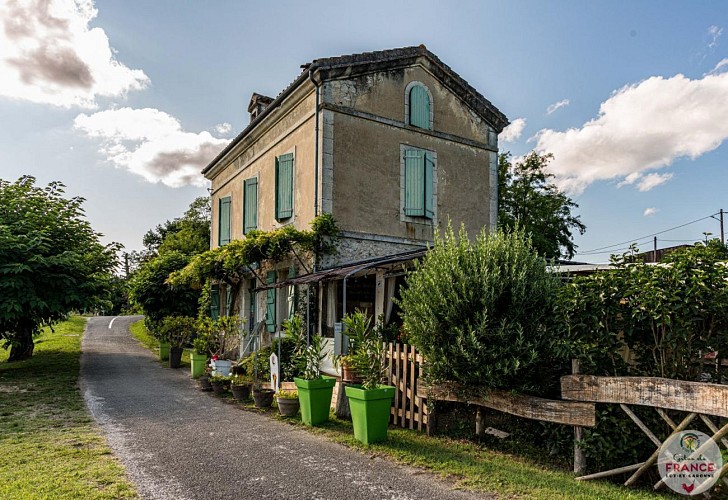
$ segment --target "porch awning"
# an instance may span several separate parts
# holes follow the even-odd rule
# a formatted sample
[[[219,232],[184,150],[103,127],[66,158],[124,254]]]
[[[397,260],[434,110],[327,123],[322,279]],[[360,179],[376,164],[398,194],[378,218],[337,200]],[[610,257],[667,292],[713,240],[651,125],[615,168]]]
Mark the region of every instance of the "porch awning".
[[[340,266],[303,275],[272,284],[258,287],[254,291],[260,291],[292,285],[300,285],[340,279],[347,277],[356,276],[372,269],[385,269],[389,270],[399,264],[420,258],[426,254],[428,250],[423,248],[411,251],[350,263]]]

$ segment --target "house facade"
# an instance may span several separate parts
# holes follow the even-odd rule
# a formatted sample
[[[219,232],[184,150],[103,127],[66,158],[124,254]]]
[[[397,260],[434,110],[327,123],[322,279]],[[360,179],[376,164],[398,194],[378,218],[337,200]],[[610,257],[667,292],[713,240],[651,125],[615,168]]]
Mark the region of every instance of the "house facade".
[[[307,288],[306,310],[314,320],[313,329],[332,337],[343,314],[357,307],[390,318],[402,265],[432,244],[435,228],[463,223],[471,236],[497,222],[497,136],[508,123],[506,116],[425,47],[419,46],[314,60],[303,67],[301,75],[275,98],[253,93],[249,107],[251,122],[202,172],[212,183],[212,248],[244,237],[251,229],[270,230],[290,225],[303,231],[318,214],[331,213],[342,230],[337,253],[320,259],[294,259],[253,274],[239,286],[250,293],[238,293],[239,303],[228,307],[247,318],[249,326],[265,319],[268,332],[275,332],[296,307],[300,307],[301,288]],[[224,304],[225,290],[221,290],[219,304]],[[311,286],[315,292],[311,304]]]

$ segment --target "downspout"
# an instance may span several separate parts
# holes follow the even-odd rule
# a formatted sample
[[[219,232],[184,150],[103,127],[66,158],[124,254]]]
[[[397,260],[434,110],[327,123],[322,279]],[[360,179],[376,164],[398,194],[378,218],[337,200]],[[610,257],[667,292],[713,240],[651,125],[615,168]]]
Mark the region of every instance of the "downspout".
[[[319,151],[319,87],[321,82],[316,81],[313,75],[314,67],[313,65],[309,67],[308,74],[310,80],[315,88],[315,143],[314,166],[314,217],[318,217],[318,175],[319,169],[318,165]],[[310,308],[310,284],[307,288],[307,309],[306,313],[307,335],[307,345],[310,345],[311,337]],[[313,272],[316,272],[318,265],[318,255],[314,252],[314,257]]]

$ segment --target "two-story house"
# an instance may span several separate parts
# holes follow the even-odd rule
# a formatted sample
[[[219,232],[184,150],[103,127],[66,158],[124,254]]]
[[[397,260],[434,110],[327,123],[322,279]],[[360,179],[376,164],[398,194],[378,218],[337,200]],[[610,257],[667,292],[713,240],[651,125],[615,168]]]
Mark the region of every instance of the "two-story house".
[[[318,262],[285,262],[239,285],[251,293],[239,293],[240,303],[232,308],[247,318],[249,326],[266,318],[268,331],[276,331],[295,306],[296,289],[313,289],[315,300],[306,307],[315,322],[312,329],[331,337],[341,316],[357,307],[393,320],[392,299],[401,283],[401,264],[418,256],[432,243],[434,230],[450,221],[457,227],[463,222],[470,235],[497,223],[497,136],[508,123],[506,116],[423,45],[405,48],[319,59],[303,66],[301,74],[275,98],[253,94],[249,104],[250,123],[202,172],[212,183],[212,247],[223,245],[253,229],[269,230],[288,225],[305,230],[316,215],[330,212],[343,230],[337,253]]]

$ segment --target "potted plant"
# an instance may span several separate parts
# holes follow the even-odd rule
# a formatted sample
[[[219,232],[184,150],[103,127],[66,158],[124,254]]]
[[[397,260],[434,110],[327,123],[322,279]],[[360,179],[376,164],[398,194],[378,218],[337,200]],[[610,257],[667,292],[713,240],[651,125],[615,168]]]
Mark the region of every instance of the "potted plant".
[[[222,395],[227,392],[230,387],[231,377],[217,374],[210,376],[209,380],[213,390],[216,395]]]
[[[298,390],[302,419],[305,424],[313,426],[321,424],[329,419],[330,408],[335,378],[321,375],[320,364],[326,356],[322,354],[322,339],[320,335],[316,335],[311,340],[310,345],[301,348],[298,354],[300,377],[295,377],[294,381]]]
[[[170,348],[169,357],[169,368],[179,368],[181,365],[181,358],[184,346],[189,344],[195,332],[195,322],[193,318],[184,316],[170,316],[163,319],[160,329],[160,334],[169,341]]]
[[[279,412],[282,416],[289,417],[295,416],[298,412],[300,406],[298,396],[298,392],[295,390],[289,390],[279,389],[276,395],[276,399],[278,406]]]
[[[204,375],[208,362],[208,358],[210,353],[209,342],[206,331],[200,329],[198,320],[198,333],[192,344],[193,349],[190,352],[191,375],[193,379]]]
[[[251,394],[252,380],[250,377],[244,374],[234,374],[231,378],[231,391],[234,398],[240,401],[248,400]]]
[[[231,351],[235,346],[234,340],[239,337],[243,320],[237,316],[222,316],[214,320],[206,317],[198,321],[198,328],[201,334],[206,337],[209,351],[212,355],[212,367],[215,372],[226,376],[230,374],[232,362],[229,358]]]
[[[275,395],[275,391],[267,387],[268,383],[264,388],[264,382],[270,379],[270,368],[267,362],[267,358],[259,355],[259,351],[256,351],[238,364],[244,366],[248,373],[252,373],[252,394],[255,406],[258,408],[269,408],[272,404]]]
[[[343,319],[347,330],[361,339],[353,353],[350,354],[350,362],[362,379],[361,385],[351,385],[345,387],[345,392],[349,402],[355,438],[365,444],[386,440],[390,413],[391,402],[394,395],[395,387],[381,384],[384,373],[384,345],[377,330],[370,327],[371,320],[362,312],[358,310],[353,314],[347,316]]]
[[[208,365],[206,365],[203,374],[197,379],[199,387],[201,391],[213,391],[212,386],[210,382],[211,371],[211,367]]]

